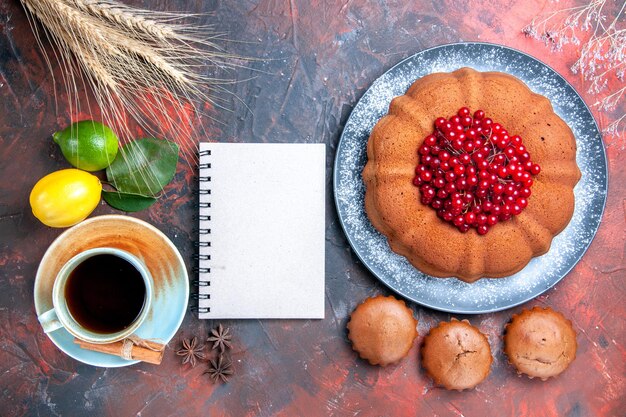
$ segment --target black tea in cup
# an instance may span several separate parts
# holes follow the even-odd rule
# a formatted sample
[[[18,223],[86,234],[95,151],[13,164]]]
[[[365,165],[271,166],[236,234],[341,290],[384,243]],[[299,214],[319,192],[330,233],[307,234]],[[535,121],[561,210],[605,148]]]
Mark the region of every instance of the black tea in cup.
[[[129,326],[140,316],[146,299],[146,285],[140,272],[128,261],[112,254],[98,254],[83,260],[69,275],[65,289],[65,298],[69,312],[76,322],[91,332],[103,334],[115,333],[123,330]]]

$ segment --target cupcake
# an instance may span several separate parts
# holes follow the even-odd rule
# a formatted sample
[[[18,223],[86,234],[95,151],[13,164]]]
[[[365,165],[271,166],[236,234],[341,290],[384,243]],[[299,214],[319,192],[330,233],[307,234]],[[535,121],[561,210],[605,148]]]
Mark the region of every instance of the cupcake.
[[[422,356],[422,365],[427,373],[437,385],[442,386],[449,390],[458,390],[471,389],[484,380],[489,375],[492,358],[490,347],[487,337],[476,328],[469,324],[467,320],[459,321],[453,318],[450,322],[442,322],[436,327],[430,330],[429,334],[425,337],[421,352]]]
[[[352,343],[352,347],[360,356],[371,364],[385,366],[399,361],[407,355],[412,346],[417,335],[417,321],[413,316],[412,310],[408,308],[404,302],[393,297],[376,296],[367,299],[354,310],[347,325],[348,331],[348,337]]]
[[[524,310],[518,315],[513,315],[511,322],[505,326],[504,349],[509,361],[516,369],[519,374],[525,374],[531,378],[537,377],[545,380],[550,377],[556,376],[563,372],[575,358],[577,346],[576,335],[571,323],[560,313],[548,308],[535,307],[530,310]]]

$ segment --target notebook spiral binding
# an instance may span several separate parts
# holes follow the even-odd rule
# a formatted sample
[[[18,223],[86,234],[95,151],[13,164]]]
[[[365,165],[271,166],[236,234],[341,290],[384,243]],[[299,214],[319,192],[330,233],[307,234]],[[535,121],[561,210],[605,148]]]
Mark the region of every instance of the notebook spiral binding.
[[[210,307],[200,307],[199,303],[203,300],[206,302],[211,299],[210,293],[199,293],[204,288],[210,287],[211,282],[207,275],[210,274],[210,267],[202,266],[202,261],[211,261],[211,255],[208,251],[211,246],[210,237],[211,229],[203,226],[203,221],[205,224],[211,220],[211,215],[198,215],[196,219],[199,225],[197,246],[198,252],[194,257],[197,262],[197,267],[193,269],[198,275],[198,279],[194,282],[198,287],[198,292],[191,295],[192,299],[197,300],[199,304],[193,310],[199,313],[210,313]],[[211,162],[207,160],[211,155],[211,150],[199,151],[199,156],[202,162],[198,165],[199,171],[199,208],[207,209],[211,208],[211,202],[206,200],[211,194],[211,190],[208,186],[211,181],[211,176],[207,172],[211,167]]]

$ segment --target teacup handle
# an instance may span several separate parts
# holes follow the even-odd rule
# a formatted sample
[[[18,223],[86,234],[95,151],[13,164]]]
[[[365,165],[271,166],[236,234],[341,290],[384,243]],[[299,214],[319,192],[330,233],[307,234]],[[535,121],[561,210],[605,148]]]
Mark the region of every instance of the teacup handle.
[[[63,326],[58,317],[54,308],[38,316],[38,319],[43,328],[45,333],[49,333],[63,327]]]

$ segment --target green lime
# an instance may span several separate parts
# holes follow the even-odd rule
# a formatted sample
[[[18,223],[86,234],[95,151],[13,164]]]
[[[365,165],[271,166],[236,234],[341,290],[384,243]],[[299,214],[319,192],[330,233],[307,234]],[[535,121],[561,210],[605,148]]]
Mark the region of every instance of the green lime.
[[[59,145],[64,156],[70,164],[77,168],[89,171],[97,171],[106,168],[112,163],[116,156],[118,151],[119,142],[115,133],[107,126],[99,122],[90,120],[85,120],[72,124],[62,131],[57,132],[52,135],[54,142]]]

